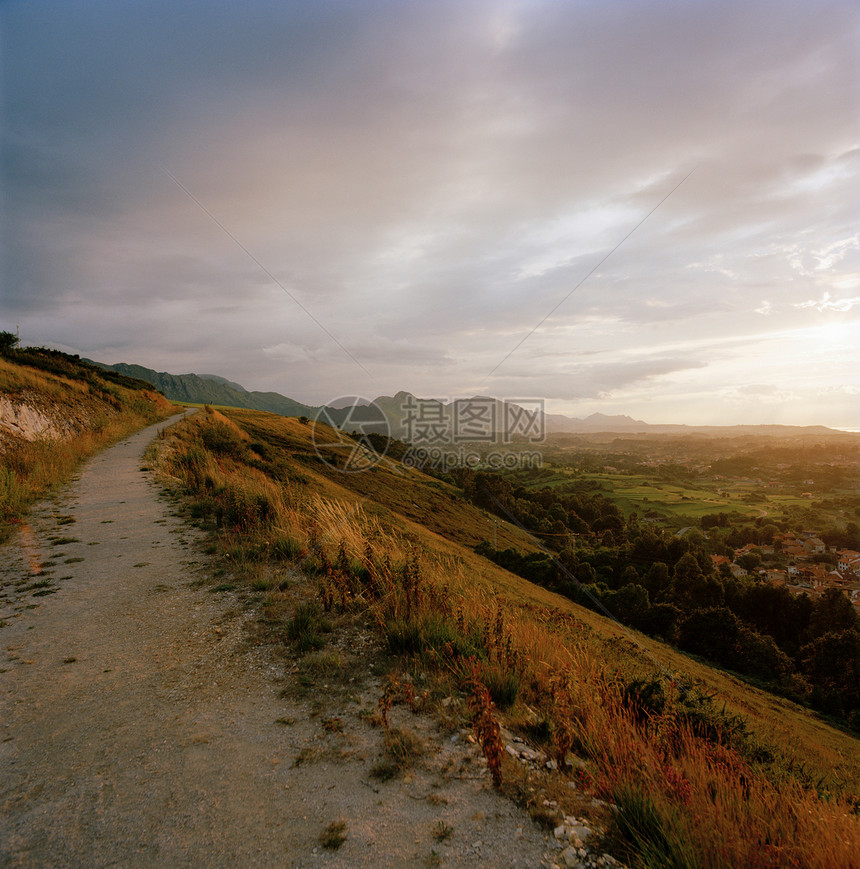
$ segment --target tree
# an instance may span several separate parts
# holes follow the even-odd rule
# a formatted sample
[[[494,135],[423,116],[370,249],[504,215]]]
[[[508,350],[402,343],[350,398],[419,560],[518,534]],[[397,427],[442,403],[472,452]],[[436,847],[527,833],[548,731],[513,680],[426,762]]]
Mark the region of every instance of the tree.
[[[725,607],[711,607],[694,611],[680,623],[678,631],[678,644],[681,649],[704,657],[724,666],[734,666],[737,656],[741,627],[738,617]]]
[[[772,637],[760,634],[742,624],[740,630],[734,667],[740,672],[770,680],[778,680],[792,673],[794,669],[790,658],[777,645]]]
[[[648,592],[641,585],[629,583],[618,590],[604,595],[604,603],[614,616],[623,623],[638,628],[642,627],[650,607]]]
[[[724,597],[722,585],[716,577],[704,573],[698,560],[692,553],[686,553],[678,560],[673,571],[672,590],[672,600],[683,609],[688,610],[722,605]]]
[[[19,339],[17,335],[13,333],[5,331],[0,331],[0,356],[8,356],[13,352],[19,343]]]
[[[840,706],[845,712],[860,707],[860,634],[851,629],[838,632],[829,632],[817,638],[800,650],[801,665],[803,673],[817,691],[818,696],[829,701],[822,705],[829,707]]]
[[[648,590],[650,597],[654,599],[662,595],[670,588],[671,582],[668,566],[664,563],[660,561],[656,561],[651,564],[645,577],[641,580],[641,584]]]
[[[831,587],[826,590],[818,600],[814,602],[810,619],[810,635],[812,640],[829,632],[840,632],[846,630],[860,631],[860,622],[850,601],[839,589]]]
[[[751,572],[761,565],[761,557],[759,553],[755,552],[750,552],[743,554],[737,558],[737,564],[749,572]]]

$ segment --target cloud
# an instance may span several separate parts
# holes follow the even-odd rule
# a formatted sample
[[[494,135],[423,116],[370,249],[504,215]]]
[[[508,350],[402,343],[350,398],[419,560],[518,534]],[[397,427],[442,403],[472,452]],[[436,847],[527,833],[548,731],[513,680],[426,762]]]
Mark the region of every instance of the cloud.
[[[743,395],[766,396],[772,396],[778,394],[779,390],[775,385],[757,384],[752,384],[738,387],[736,391]]]
[[[820,300],[808,300],[798,303],[794,303],[794,307],[799,309],[814,308],[820,312],[828,311],[847,312],[857,305],[860,305],[860,297],[832,299],[830,292],[824,292]]]
[[[759,0],[743,3],[499,3],[494,0],[322,0],[316,3],[201,4],[187,0],[112,5],[72,0],[61,4],[2,3],[3,59],[4,309],[34,340],[117,354],[164,369],[212,370],[256,388],[302,388],[305,400],[368,388],[367,377],[264,272],[268,270],[392,393],[408,378],[431,394],[455,394],[526,383],[531,393],[566,397],[626,394],[670,397],[679,376],[707,376],[698,350],[754,332],[748,313],[755,299],[771,333],[791,327],[806,307],[846,312],[855,306],[858,240],[852,191],[860,164],[852,112],[856,8],[840,0],[808,5]],[[488,381],[487,372],[557,304],[557,309]],[[751,366],[769,340],[761,318],[754,318],[759,337],[745,348]],[[635,228],[694,165],[689,180]],[[170,181],[168,169],[199,199],[202,209]],[[219,223],[265,267],[256,266]]]

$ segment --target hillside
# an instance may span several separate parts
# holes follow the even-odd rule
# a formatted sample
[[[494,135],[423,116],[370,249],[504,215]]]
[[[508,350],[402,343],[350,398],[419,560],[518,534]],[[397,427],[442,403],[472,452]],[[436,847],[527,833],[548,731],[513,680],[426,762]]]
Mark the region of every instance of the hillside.
[[[499,545],[534,552],[539,545],[524,532],[467,503],[457,489],[386,458],[361,473],[350,473],[343,452],[320,450],[318,425],[245,410],[206,413],[181,425],[163,447],[160,467],[192,497],[190,511],[211,533],[232,583],[247,589],[249,605],[257,605],[269,640],[293,645],[308,630],[308,649],[325,649],[326,639],[316,626],[323,612],[373,623],[412,685],[419,676],[430,703],[459,697],[458,714],[475,723],[489,768],[501,788],[540,814],[542,796],[569,814],[583,814],[585,801],[606,827],[619,855],[640,866],[851,866],[858,851],[858,823],[852,811],[860,780],[857,740],[825,724],[811,713],[505,571],[475,552],[476,544],[496,534]],[[499,721],[553,761],[523,779],[507,752],[499,755],[494,721]],[[298,564],[309,579],[307,609],[295,609],[277,590],[276,574],[283,564]],[[399,683],[388,703],[418,690]],[[617,809],[602,817],[607,801]]]
[[[42,496],[52,487],[68,478],[81,461],[101,448],[148,424],[165,418],[177,409],[147,383],[112,371],[104,371],[76,357],[50,350],[30,348],[25,350],[8,349],[0,359],[0,455],[3,461],[0,470],[0,540],[8,534],[8,524],[20,517],[31,503]]]
[[[191,373],[178,375],[157,371],[137,365],[124,363],[110,365],[94,362],[98,367],[147,382],[172,401],[204,404],[261,410],[285,416],[315,415],[320,408],[308,406],[275,392],[264,392],[248,391],[238,384],[216,375],[200,375]]]

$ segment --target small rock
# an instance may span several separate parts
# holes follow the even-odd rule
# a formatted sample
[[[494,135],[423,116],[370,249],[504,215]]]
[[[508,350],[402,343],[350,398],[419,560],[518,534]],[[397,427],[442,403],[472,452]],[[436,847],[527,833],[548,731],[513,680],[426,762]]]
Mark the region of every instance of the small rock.
[[[561,839],[566,838],[567,828],[563,825],[559,825],[554,829],[553,834],[556,839]]]
[[[519,754],[515,748],[511,744],[507,744],[505,748],[506,752],[513,758],[518,758]]]
[[[559,865],[568,869],[577,869],[580,865],[580,859],[576,850],[572,847],[568,847],[559,855],[558,860]]]

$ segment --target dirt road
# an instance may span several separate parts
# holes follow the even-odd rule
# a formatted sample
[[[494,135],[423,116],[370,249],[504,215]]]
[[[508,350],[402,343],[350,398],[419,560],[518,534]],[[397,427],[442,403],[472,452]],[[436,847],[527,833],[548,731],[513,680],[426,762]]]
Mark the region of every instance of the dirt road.
[[[388,780],[371,775],[382,751],[382,732],[366,723],[381,690],[372,634],[356,628],[334,639],[314,669],[284,651],[248,642],[254,602],[234,591],[213,592],[209,564],[199,545],[199,532],[183,523],[141,468],[141,455],[157,429],[152,426],[97,456],[62,494],[38,506],[15,540],[0,551],[0,866],[207,866],[539,866],[554,843],[519,810],[491,790],[476,750],[461,734],[442,734],[432,720],[397,709],[394,719],[414,736],[419,749],[414,769]],[[319,836],[330,823],[342,821],[345,840],[337,849],[324,847]]]

